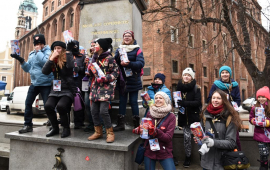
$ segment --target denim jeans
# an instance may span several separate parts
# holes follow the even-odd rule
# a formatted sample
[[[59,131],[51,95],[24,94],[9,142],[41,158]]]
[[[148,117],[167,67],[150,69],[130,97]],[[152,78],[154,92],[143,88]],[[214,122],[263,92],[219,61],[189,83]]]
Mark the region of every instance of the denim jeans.
[[[91,112],[93,120],[95,126],[99,126],[103,123],[100,120],[100,118],[101,116],[104,122],[104,125],[106,128],[107,129],[112,127],[111,120],[109,113],[109,101],[98,101],[96,102],[92,101],[91,108]]]
[[[33,117],[32,105],[35,100],[36,96],[39,94],[41,94],[44,104],[44,107],[46,102],[47,102],[48,96],[49,95],[51,90],[51,86],[35,86],[31,84],[28,90],[28,92],[25,103],[25,108],[24,121],[25,119],[24,125],[28,126],[32,126],[33,125],[32,121]]]
[[[89,97],[90,93],[89,91],[87,92],[85,92],[84,98],[86,109],[86,113],[88,118],[89,124],[90,124],[94,125],[92,116],[91,112],[90,101]],[[101,115],[100,117],[100,121],[102,125],[104,124]]]
[[[119,114],[124,115],[126,114],[127,96],[129,93],[129,102],[131,106],[132,110],[133,117],[134,115],[139,116],[139,112],[138,103],[138,91],[135,91],[126,93],[125,94],[123,97],[120,93],[119,98],[120,98],[119,109]]]
[[[145,156],[144,158],[145,170],[155,170],[156,162],[156,161],[160,161],[159,162],[163,168],[165,170],[176,170],[174,163],[173,158],[169,158],[161,160],[154,160],[149,158]]]

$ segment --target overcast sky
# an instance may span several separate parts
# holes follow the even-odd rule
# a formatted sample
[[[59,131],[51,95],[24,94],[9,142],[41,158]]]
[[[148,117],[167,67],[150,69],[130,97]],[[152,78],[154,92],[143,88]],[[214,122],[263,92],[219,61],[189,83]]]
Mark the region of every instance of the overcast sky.
[[[7,42],[15,38],[15,28],[17,25],[17,14],[20,3],[24,0],[1,0],[0,11],[0,21],[1,25],[0,30],[0,52],[4,51],[6,47]],[[263,11],[266,15],[270,15],[270,0],[258,0],[259,4],[263,7]],[[43,9],[42,2],[45,0],[34,0],[34,1],[38,8],[38,14],[39,12],[38,19],[38,23],[39,25],[42,21],[42,15]],[[269,27],[270,22],[262,15],[262,16],[263,25],[266,29],[268,24]],[[268,13],[267,7],[268,7],[269,11]]]

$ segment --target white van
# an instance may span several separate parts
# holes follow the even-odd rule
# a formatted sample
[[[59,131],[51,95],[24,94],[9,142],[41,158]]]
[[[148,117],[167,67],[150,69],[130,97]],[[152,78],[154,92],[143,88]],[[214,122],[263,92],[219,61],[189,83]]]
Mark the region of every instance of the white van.
[[[7,112],[7,114],[11,114],[9,113],[14,112],[24,113],[25,111],[25,103],[29,87],[30,86],[21,86],[19,87],[15,87],[14,89],[8,98],[8,102],[9,101],[6,108]],[[32,106],[33,114],[45,114],[44,105],[42,98],[41,94],[37,95],[35,101],[34,101]]]

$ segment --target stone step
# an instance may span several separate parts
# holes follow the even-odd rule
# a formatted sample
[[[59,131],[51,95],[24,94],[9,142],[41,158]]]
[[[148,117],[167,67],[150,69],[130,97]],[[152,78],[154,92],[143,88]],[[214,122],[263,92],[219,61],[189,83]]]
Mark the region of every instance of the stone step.
[[[0,143],[0,157],[10,158],[9,157],[10,149],[10,144],[8,143]]]

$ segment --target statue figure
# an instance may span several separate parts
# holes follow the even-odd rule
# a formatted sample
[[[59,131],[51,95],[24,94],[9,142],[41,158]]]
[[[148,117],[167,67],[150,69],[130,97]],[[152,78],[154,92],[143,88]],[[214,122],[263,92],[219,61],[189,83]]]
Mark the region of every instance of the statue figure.
[[[56,149],[58,150],[58,152],[55,156],[56,162],[53,168],[51,169],[56,170],[67,170],[66,166],[65,165],[62,161],[61,159],[61,155],[65,150],[61,148]]]

